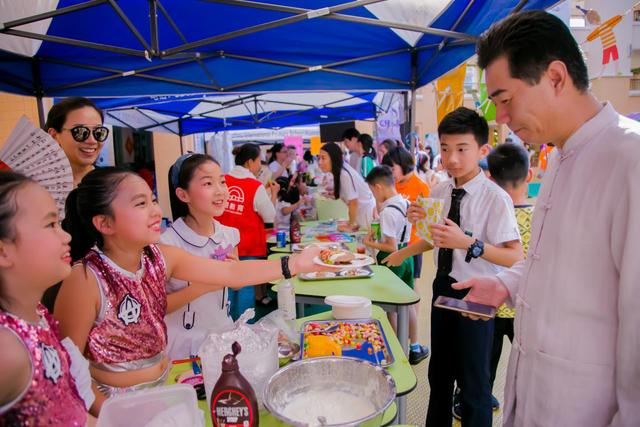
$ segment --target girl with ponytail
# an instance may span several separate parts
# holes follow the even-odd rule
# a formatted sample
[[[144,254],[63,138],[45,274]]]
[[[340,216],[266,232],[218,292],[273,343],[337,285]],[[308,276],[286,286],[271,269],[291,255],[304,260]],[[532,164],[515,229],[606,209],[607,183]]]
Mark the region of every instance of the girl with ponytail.
[[[179,305],[167,300],[165,281],[170,278],[191,282],[191,286],[178,290],[170,295],[170,299],[193,300],[195,289],[202,293],[220,290],[225,286],[235,288],[267,282],[292,274],[318,270],[312,259],[319,254],[319,248],[310,248],[283,261],[219,261],[193,255],[181,248],[159,244],[162,212],[146,182],[134,173],[114,168],[95,169],[85,176],[66,202],[66,215],[72,234],[71,251],[76,262],[70,275],[62,284],[55,308],[63,336],[69,336],[89,359],[96,400],[90,411],[97,415],[106,397],[129,391],[164,384],[167,375],[169,362],[166,354],[167,332],[164,320],[168,307]]]
[[[359,228],[367,230],[373,218],[376,207],[375,200],[368,186],[361,175],[352,168],[348,163],[343,161],[343,156],[341,148],[336,143],[327,143],[322,146],[318,158],[318,165],[322,172],[327,173],[331,173],[333,177],[334,188],[333,197],[336,199],[340,199],[347,205],[349,214],[349,225],[341,227],[341,231],[353,231]]]
[[[359,172],[365,179],[371,170],[376,166],[376,154],[375,150],[373,146],[373,138],[368,134],[361,134],[358,138],[357,147],[358,152],[361,156],[360,168]]]

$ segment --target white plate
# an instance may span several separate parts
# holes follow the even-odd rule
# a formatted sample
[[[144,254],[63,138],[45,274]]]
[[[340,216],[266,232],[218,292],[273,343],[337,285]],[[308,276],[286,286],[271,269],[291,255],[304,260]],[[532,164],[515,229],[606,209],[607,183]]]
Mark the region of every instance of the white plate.
[[[327,264],[322,261],[319,256],[315,257],[313,261],[317,264],[322,266],[334,268],[346,268],[363,267],[369,265],[374,264],[374,261],[372,257],[362,254],[355,254],[355,259],[351,263],[347,264]]]
[[[316,272],[304,273],[302,276],[306,279],[316,280],[317,279],[328,279],[337,277],[337,274],[333,272],[327,271],[325,272]]]

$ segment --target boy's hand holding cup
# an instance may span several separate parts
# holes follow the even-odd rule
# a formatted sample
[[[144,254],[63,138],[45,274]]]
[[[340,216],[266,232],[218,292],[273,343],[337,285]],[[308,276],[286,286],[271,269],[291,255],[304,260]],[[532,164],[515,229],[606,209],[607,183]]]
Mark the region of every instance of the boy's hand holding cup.
[[[371,246],[376,240],[375,231],[371,229],[369,229],[369,231],[365,236],[364,234],[363,241],[364,245],[369,246]]]
[[[407,212],[407,218],[411,224],[415,225],[419,221],[424,219],[427,217],[427,213],[424,207],[417,201],[410,204],[410,206]]]

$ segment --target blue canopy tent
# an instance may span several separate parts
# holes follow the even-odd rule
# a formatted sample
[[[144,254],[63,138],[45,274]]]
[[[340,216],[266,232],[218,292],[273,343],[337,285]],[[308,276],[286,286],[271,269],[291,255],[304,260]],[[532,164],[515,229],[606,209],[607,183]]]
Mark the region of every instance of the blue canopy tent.
[[[475,38],[492,23],[518,10],[547,8],[557,0],[355,0],[314,0],[312,10],[306,0],[128,0],[24,0],[0,3],[0,15],[4,21],[0,27],[0,90],[39,97],[78,95],[96,97],[167,95],[205,93],[267,93],[283,91],[409,91],[428,83],[473,55]]]
[[[158,95],[299,92],[328,91],[336,92],[411,91],[432,81],[473,56],[475,39],[494,22],[515,11],[548,8],[558,0],[263,0],[259,2],[254,0],[22,0],[0,2],[0,90],[41,98],[77,95],[92,97],[145,97]],[[403,399],[399,403],[400,424],[404,422],[404,403]],[[41,101],[39,118],[44,121]]]
[[[105,123],[140,130],[159,132],[170,132],[179,135],[230,130],[241,130],[261,128],[275,128],[355,120],[375,119],[377,106],[374,102],[375,93],[343,93],[323,92],[319,93],[281,93],[250,95],[195,95],[124,98],[94,98],[95,103],[105,111]]]

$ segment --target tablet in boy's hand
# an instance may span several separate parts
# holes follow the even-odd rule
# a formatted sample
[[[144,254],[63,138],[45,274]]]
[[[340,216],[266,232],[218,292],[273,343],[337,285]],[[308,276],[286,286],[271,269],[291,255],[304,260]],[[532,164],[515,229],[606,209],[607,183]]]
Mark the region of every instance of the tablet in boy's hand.
[[[495,307],[463,300],[443,296],[439,296],[434,302],[434,306],[440,308],[456,311],[467,314],[479,317],[486,320],[494,318],[496,313]]]

